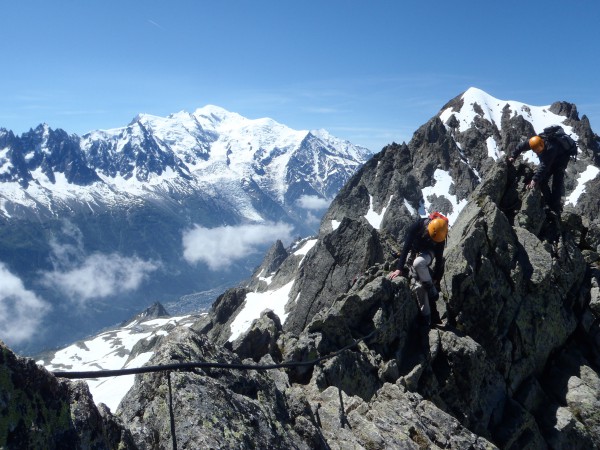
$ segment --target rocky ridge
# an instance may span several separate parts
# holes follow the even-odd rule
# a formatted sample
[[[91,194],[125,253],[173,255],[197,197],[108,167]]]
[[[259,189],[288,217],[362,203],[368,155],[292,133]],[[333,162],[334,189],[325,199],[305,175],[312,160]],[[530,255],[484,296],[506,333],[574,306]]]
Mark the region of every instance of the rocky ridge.
[[[176,338],[180,341],[154,363],[175,361],[181,345],[201,360],[218,360],[226,355],[239,362],[309,361],[334,355],[317,365],[275,370],[266,373],[286,400],[286,412],[270,435],[256,435],[252,428],[226,416],[232,411],[214,410],[220,426],[198,426],[195,437],[176,435],[186,445],[205,438],[226,447],[241,448],[245,445],[275,448],[594,448],[600,446],[599,419],[600,378],[599,275],[599,231],[596,218],[570,206],[560,218],[548,213],[540,193],[523,189],[535,166],[521,161],[513,167],[485,155],[477,159],[476,150],[493,134],[508,149],[533,131],[530,122],[506,112],[501,129],[477,115],[473,126],[463,132],[436,117],[419,129],[409,144],[392,144],[373,157],[343,188],[323,219],[316,243],[301,260],[292,253],[271,273],[269,284],[281,286],[294,279],[284,321],[267,309],[242,337],[231,340],[231,322],[243,308],[248,289],[236,289],[221,295],[207,316]],[[409,281],[403,279],[392,282],[386,278],[403,233],[423,204],[421,189],[431,183],[439,169],[453,173],[453,192],[459,200],[468,199],[453,224],[446,251],[446,267],[438,309],[444,312],[447,326],[424,333],[416,327],[417,309]],[[120,414],[127,420],[139,416],[136,411],[158,408],[163,400],[152,394],[165,382],[140,378],[121,404]],[[579,122],[575,107],[557,103],[550,109],[568,113],[565,121],[579,131],[580,165],[595,163],[599,141],[584,119]],[[133,432],[138,442],[147,443],[151,432],[170,439],[165,427],[140,421]],[[259,402],[264,420],[273,421],[280,404],[260,400],[272,392],[252,390],[251,398]],[[239,398],[239,384],[207,372],[211,382],[218,378],[230,398]],[[430,206],[449,214],[454,203],[442,197],[429,199]],[[368,209],[386,212],[377,229],[366,217]],[[183,390],[208,382],[178,374]],[[199,342],[215,344],[225,355],[215,355],[211,347],[203,349]],[[268,283],[255,280],[254,290],[269,290]],[[571,191],[579,168],[570,167]],[[281,246],[275,246],[271,255],[281,258]],[[272,269],[274,258],[262,264]],[[597,181],[586,184],[592,191]]]
[[[526,175],[501,163],[493,168],[453,227],[446,254],[446,267],[438,309],[446,312],[447,326],[424,333],[415,326],[418,311],[408,280],[389,281],[390,260],[370,265],[349,290],[318,311],[299,333],[284,330],[277,317],[266,311],[243,338],[231,343],[218,322],[198,322],[192,329],[172,335],[151,363],[168,363],[191,360],[270,364],[282,361],[306,361],[336,355],[315,366],[260,372],[202,371],[176,375],[178,390],[182,389],[176,422],[178,444],[233,448],[598,448],[600,441],[599,415],[600,382],[599,255],[585,238],[589,230],[578,215],[566,212],[561,219],[541,217],[542,226],[534,234],[519,218],[536,218],[544,204],[536,192],[520,190]],[[156,394],[166,385],[162,377],[141,376],[121,404],[119,414],[128,423],[140,417],[139,411],[165,409],[165,398]],[[164,446],[170,437],[165,416],[147,421],[140,420],[131,428],[136,441],[146,448],[152,436],[160,435]],[[502,199],[517,193],[523,204],[512,218],[501,210]],[[199,397],[203,405],[223,402],[223,394],[236,405],[197,414]],[[257,410],[240,405],[240,401],[253,402]],[[224,300],[216,304],[213,313],[217,315],[221,305],[228,304]],[[269,346],[256,345],[267,340],[276,344]],[[244,411],[232,419],[232,411]],[[351,234],[347,246],[356,241]]]
[[[140,375],[116,411],[139,448],[170,448],[174,437],[181,448],[282,448],[314,449],[378,448],[504,448],[600,448],[600,231],[593,197],[598,181],[590,181],[581,197],[584,206],[567,207],[561,218],[549,213],[539,192],[523,189],[535,168],[527,161],[510,166],[489,156],[489,138],[497,139],[506,150],[532,132],[532,125],[520,115],[502,114],[502,125],[487,120],[480,105],[471,126],[461,130],[459,119],[441,114],[420,128],[408,144],[386,146],[349,181],[332,204],[309,251],[301,255],[276,244],[248,286],[227,291],[217,299],[210,312],[189,328],[176,327],[163,339],[148,364],[156,365],[195,361],[255,365],[255,370],[199,369]],[[409,279],[386,279],[406,228],[425,205],[449,214],[465,199],[449,234],[441,297],[437,305],[445,319],[445,326],[425,331],[416,326],[418,312]],[[244,309],[247,295],[291,284],[285,317],[266,309],[244,334],[232,339],[231,324]],[[552,106],[578,132],[581,157],[570,169],[568,193],[573,190],[585,164],[595,164],[599,151],[598,138],[570,104],[558,103]],[[450,172],[454,181],[449,195],[424,198],[422,189],[434,181],[439,170]],[[271,365],[282,362],[306,363],[267,371],[256,365]],[[462,95],[441,110],[460,110]],[[368,217],[371,210],[381,214],[376,227]]]

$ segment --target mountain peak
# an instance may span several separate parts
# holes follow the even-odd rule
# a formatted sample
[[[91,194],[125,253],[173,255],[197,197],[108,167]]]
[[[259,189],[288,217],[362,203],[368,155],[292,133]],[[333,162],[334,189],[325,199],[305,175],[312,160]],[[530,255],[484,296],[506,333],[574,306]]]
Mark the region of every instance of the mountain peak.
[[[202,117],[207,118],[217,123],[232,119],[243,119],[243,117],[237,113],[231,112],[221,107],[214,105],[208,105],[196,109],[192,115],[197,118]]]
[[[458,131],[462,133],[473,127],[473,122],[482,119],[486,120],[501,132],[503,131],[503,120],[521,116],[530,123],[534,130],[539,133],[546,127],[557,124],[561,124],[568,134],[574,133],[568,120],[574,118],[578,121],[576,106],[563,102],[557,102],[553,105],[535,106],[512,100],[503,100],[496,98],[479,88],[471,87],[445,105],[437,116],[448,126],[448,122],[454,114],[456,120],[452,119]]]
[[[123,326],[135,322],[142,322],[158,318],[167,317],[171,316],[160,302],[155,302],[155,303],[140,313],[136,315],[131,319],[123,324]]]
[[[463,101],[468,104],[478,103],[480,105],[497,105],[503,102],[503,101],[496,98],[481,89],[475,87],[471,87],[462,94]]]
[[[159,119],[163,119],[162,117],[153,115],[146,113],[138,113],[130,122],[128,125],[129,126],[133,125],[137,123],[144,124]]]

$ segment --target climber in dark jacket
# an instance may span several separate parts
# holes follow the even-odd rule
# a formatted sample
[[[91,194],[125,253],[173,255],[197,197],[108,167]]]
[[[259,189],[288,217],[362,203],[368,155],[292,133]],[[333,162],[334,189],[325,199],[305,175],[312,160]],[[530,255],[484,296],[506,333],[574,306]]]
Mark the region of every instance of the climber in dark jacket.
[[[560,144],[553,140],[549,139],[544,140],[541,136],[534,136],[528,140],[521,142],[516,146],[508,160],[511,165],[517,157],[523,152],[531,149],[535,152],[539,159],[539,164],[531,181],[526,187],[529,189],[533,189],[539,186],[543,196],[550,209],[559,215],[562,211],[562,196],[564,192],[564,183],[565,173],[570,157],[569,155],[563,152]],[[549,180],[552,176],[552,190],[549,186]]]
[[[411,251],[417,255],[412,264],[413,272],[418,281],[417,294],[422,323],[428,327],[431,323],[431,314],[432,306],[429,302],[435,302],[439,296],[438,291],[440,281],[443,274],[444,266],[443,252],[448,231],[448,219],[439,213],[435,212],[428,217],[417,219],[409,229],[397,265],[397,270],[389,274],[388,278],[393,279],[399,275],[408,275],[404,266]],[[435,258],[435,265],[432,279],[429,268]]]

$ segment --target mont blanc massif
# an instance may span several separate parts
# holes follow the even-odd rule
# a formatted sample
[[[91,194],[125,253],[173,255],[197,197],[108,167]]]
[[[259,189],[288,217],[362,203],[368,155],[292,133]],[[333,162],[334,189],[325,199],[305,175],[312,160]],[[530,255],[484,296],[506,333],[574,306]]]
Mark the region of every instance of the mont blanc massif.
[[[12,306],[11,343],[28,352],[65,344],[125,320],[158,300],[180,313],[207,307],[220,292],[249,276],[275,238],[306,236],[316,231],[319,218],[333,197],[356,170],[371,154],[366,150],[335,138],[324,131],[296,131],[269,119],[251,120],[209,105],[190,114],[182,112],[164,118],[140,114],[125,128],[93,132],[80,137],[42,125],[19,137],[0,129],[0,269],[23,283],[23,289],[12,294],[23,299]],[[18,339],[27,330],[31,339]]]
[[[0,364],[0,448],[376,449],[599,449],[600,441],[600,138],[575,105],[561,100],[545,107],[498,99],[473,87],[445,104],[435,116],[416,130],[409,143],[391,143],[375,154],[319,131],[296,132],[270,120],[251,121],[213,106],[164,118],[140,116],[125,128],[76,137],[41,126],[19,137],[0,130],[0,272],[10,291],[1,294],[4,332]],[[440,211],[451,219],[438,304],[444,324],[428,329],[419,326],[413,281],[404,277],[388,278],[410,224],[431,211]],[[550,212],[539,189],[526,189],[539,161],[531,151],[509,165],[507,155],[519,142],[557,123],[578,142],[578,156],[567,166],[563,214]],[[39,352],[41,340],[31,347],[27,332],[39,326],[41,335],[74,337],[88,326],[88,336],[60,349],[51,349],[32,357],[17,356],[13,350]],[[208,306],[199,299],[208,290],[217,298]],[[251,258],[261,246],[270,248],[256,262]],[[122,325],[110,327],[107,320],[122,315]]]

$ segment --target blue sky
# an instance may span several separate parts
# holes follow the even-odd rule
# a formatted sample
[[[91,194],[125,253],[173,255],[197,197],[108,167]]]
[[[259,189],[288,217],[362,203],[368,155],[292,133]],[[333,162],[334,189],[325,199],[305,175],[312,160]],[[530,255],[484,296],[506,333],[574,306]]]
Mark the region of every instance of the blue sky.
[[[295,129],[323,128],[335,135],[378,152],[386,143],[408,141],[416,129],[439,111],[446,102],[473,85],[502,100],[516,100],[540,107],[561,99],[575,103],[581,115],[586,114],[596,132],[600,129],[600,80],[597,54],[600,41],[600,1],[449,1],[283,0],[146,1],[108,0],[18,1],[0,0],[2,23],[0,83],[0,126],[20,134],[42,122],[80,135],[92,130],[126,126],[139,112],[163,116],[183,110],[190,112],[210,103],[251,118],[270,117]]]

